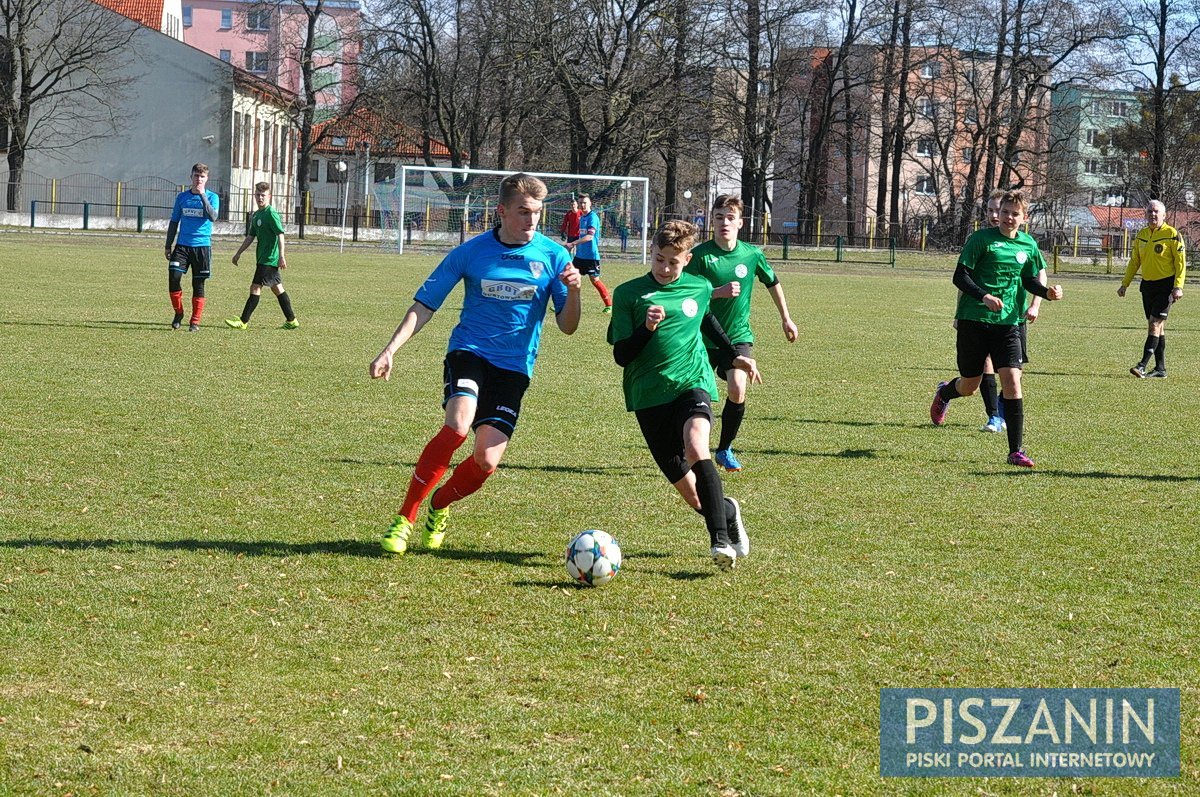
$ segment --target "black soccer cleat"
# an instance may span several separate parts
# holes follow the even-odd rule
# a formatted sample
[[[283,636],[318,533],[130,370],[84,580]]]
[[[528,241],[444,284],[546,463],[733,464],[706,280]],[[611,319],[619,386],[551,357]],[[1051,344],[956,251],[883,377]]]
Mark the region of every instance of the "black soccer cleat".
[[[181,326],[181,324],[184,314],[181,312],[175,314],[171,323],[172,329],[179,329]]]

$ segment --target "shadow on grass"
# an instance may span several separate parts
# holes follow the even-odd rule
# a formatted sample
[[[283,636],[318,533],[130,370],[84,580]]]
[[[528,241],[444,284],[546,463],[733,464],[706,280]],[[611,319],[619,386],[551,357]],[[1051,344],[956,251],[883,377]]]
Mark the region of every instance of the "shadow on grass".
[[[682,581],[695,581],[714,577],[718,573],[714,572],[688,571],[678,571],[665,574],[673,580]]]
[[[99,549],[145,548],[169,551],[219,551],[250,556],[271,556],[280,557],[328,553],[377,558],[388,556],[375,541],[349,540],[339,540],[305,543],[289,543],[277,541],[249,541],[182,539],[178,540],[136,540],[97,539],[77,540],[53,539],[0,540],[0,547],[17,549],[28,548],[51,548],[75,551]]]
[[[93,329],[128,328],[133,329],[161,327],[165,331],[177,331],[172,329],[167,321],[100,320],[88,321],[51,321],[0,321],[0,326],[62,327]]]
[[[878,427],[888,427],[904,429],[922,429],[930,426],[929,421],[908,423],[885,421],[844,420],[836,419],[796,418],[790,418],[775,416],[765,416],[760,420],[774,422],[804,424],[833,425],[859,428]],[[742,450],[739,446],[736,450]]]
[[[575,475],[621,475],[630,476],[642,471],[651,471],[655,469],[651,466],[577,466],[555,465],[529,465],[502,463],[499,470],[528,471],[547,473],[565,473]],[[326,461],[336,464],[345,464],[366,467],[392,467],[415,468],[415,462],[397,461],[363,460],[351,458],[337,458]]]
[[[1154,482],[1181,483],[1200,482],[1200,476],[1192,475],[1187,476],[1171,474],[1145,474],[1115,473],[1104,471],[1073,471],[1050,469],[1042,469],[1036,471],[1044,475],[1064,478],[1136,480]]]
[[[537,551],[464,550],[446,549],[431,550],[416,548],[407,555],[421,555],[458,561],[498,562],[514,566],[529,567],[542,567],[549,564],[550,560],[545,552]]]

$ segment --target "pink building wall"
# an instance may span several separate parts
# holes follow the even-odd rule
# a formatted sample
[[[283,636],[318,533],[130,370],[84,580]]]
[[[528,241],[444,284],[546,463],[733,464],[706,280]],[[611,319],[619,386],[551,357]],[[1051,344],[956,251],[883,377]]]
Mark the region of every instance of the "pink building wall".
[[[284,4],[275,6],[238,0],[182,0],[184,25],[183,41],[298,94],[302,90],[297,44],[303,40],[308,18],[298,5]],[[358,35],[361,28],[361,4],[355,0],[336,0],[325,4],[317,35],[331,45],[317,50],[314,61],[318,66],[331,65],[327,76],[330,86],[318,95],[318,106],[335,111],[354,97],[355,62],[359,52]]]

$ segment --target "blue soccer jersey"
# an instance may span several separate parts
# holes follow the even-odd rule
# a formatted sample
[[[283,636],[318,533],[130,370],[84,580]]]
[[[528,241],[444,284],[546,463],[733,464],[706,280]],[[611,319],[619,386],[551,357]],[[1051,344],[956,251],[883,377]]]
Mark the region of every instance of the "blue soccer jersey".
[[[589,227],[594,228],[594,232],[592,240],[578,245],[575,252],[576,256],[583,259],[600,260],[599,248],[601,229],[601,222],[599,214],[593,210],[581,217],[579,229],[581,235],[586,235]]]
[[[189,190],[180,193],[176,198],[170,220],[179,224],[177,244],[187,246],[211,246],[212,223],[206,215],[201,197]],[[219,212],[219,198],[215,193],[206,190],[205,193],[214,213]]]
[[[463,282],[465,293],[462,312],[449,341],[448,351],[465,350],[475,353],[496,367],[532,376],[548,302],[552,299],[555,312],[562,312],[569,292],[558,276],[572,262],[566,248],[537,232],[528,244],[512,246],[502,244],[492,231],[480,235],[453,249],[434,270],[417,292],[415,300],[436,312],[459,281]]]

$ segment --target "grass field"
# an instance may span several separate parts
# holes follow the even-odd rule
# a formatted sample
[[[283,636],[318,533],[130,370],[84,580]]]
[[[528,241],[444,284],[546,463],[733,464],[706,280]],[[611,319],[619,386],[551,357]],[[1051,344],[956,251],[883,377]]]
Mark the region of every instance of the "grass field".
[[[623,403],[596,295],[585,288],[585,322],[572,338],[547,325],[539,366],[505,463],[480,494],[456,506],[446,550],[387,559],[375,544],[404,492],[416,455],[440,422],[441,360],[460,294],[400,353],[391,383],[371,382],[365,373],[435,260],[294,245],[285,279],[303,326],[288,333],[273,298],[265,296],[247,332],[228,331],[220,320],[240,312],[251,269],[227,264],[235,243],[217,243],[205,327],[197,335],[171,331],[159,241],[3,233],[0,248],[0,794],[671,794],[1200,794],[1199,468],[1194,442],[1200,429],[1200,313],[1186,297],[1169,321],[1170,379],[1137,381],[1126,374],[1145,336],[1137,295],[1118,301],[1113,280],[1063,278],[1066,300],[1048,307],[1031,333],[1026,440],[1036,471],[1008,468],[1003,437],[982,434],[978,399],[954,402],[946,428],[929,426],[931,388],[954,369],[949,261],[944,272],[788,268],[783,278],[802,341],[787,346],[765,290],[755,293],[756,352],[767,383],[753,390],[740,443],[747,469],[726,479],[726,492],[742,500],[755,551],[737,571],[719,575],[709,563],[704,526],[659,476]],[[1165,686],[1183,690],[1183,776],[1177,780],[884,780],[879,777],[879,688],[892,686]],[[560,557],[570,535],[591,526],[615,533],[627,557],[621,576],[598,591],[570,587]],[[605,270],[610,286],[641,273],[628,263]]]

